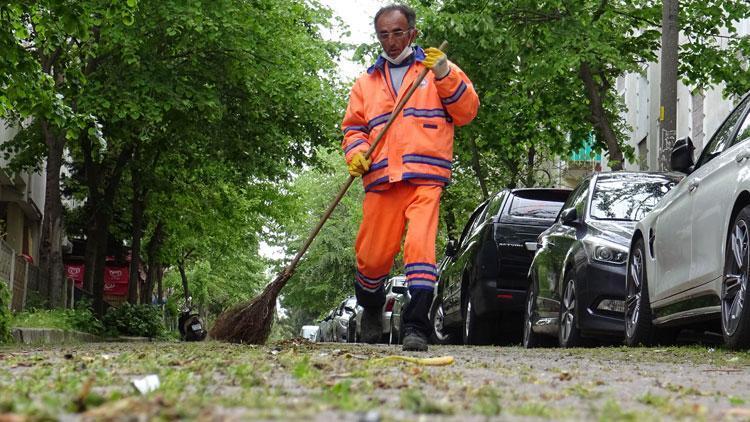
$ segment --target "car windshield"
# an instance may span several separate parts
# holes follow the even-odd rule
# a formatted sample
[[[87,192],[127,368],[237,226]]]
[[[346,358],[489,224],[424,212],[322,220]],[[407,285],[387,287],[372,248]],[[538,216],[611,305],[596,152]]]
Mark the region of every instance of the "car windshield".
[[[509,212],[511,216],[546,219],[554,220],[558,214],[563,205],[564,201],[556,201],[515,197],[512,202]]]
[[[678,178],[659,175],[639,175],[631,176],[599,178],[595,186],[592,196],[590,210],[591,217],[601,220],[612,220],[639,221],[658,203],[659,199],[678,183]]]

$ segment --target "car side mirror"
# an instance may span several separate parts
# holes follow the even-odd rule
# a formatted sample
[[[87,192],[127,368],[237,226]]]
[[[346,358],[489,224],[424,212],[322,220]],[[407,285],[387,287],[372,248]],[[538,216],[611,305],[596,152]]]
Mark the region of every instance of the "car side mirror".
[[[456,241],[453,239],[449,239],[446,245],[445,251],[445,255],[451,257],[455,256],[456,252]]]
[[[561,223],[565,225],[574,225],[577,223],[578,217],[576,208],[567,208],[561,212],[560,219]]]
[[[676,141],[672,149],[670,157],[670,166],[671,170],[689,174],[693,169],[694,163],[693,156],[694,146],[689,136],[685,138],[682,138]]]

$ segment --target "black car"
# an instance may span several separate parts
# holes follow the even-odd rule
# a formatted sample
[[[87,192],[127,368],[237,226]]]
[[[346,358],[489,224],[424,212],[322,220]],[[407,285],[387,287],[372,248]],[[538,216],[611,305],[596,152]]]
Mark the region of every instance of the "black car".
[[[440,266],[438,290],[431,312],[434,342],[456,342],[462,337],[464,344],[484,344],[492,342],[499,331],[504,332],[503,328],[509,328],[519,335],[528,281],[527,275],[536,247],[536,240],[539,234],[550,226],[570,193],[568,189],[515,189],[500,191],[478,207],[470,217],[458,242],[449,241],[446,250],[446,256]],[[516,323],[507,324],[516,318]]]
[[[525,308],[523,344],[526,348],[553,341],[555,335],[561,347],[583,346],[585,339],[603,335],[622,337],[624,332],[625,271],[629,245],[636,223],[655,206],[661,197],[680,181],[682,176],[677,174],[617,172],[592,175],[582,181],[569,197],[555,223],[539,237],[539,247],[529,272],[530,285]]]

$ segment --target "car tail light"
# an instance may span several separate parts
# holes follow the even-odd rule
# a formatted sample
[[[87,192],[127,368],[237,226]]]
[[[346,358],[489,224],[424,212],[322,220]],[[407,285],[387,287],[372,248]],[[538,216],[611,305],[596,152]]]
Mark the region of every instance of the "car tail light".
[[[392,312],[395,301],[395,298],[390,298],[387,302],[385,306],[385,312]]]

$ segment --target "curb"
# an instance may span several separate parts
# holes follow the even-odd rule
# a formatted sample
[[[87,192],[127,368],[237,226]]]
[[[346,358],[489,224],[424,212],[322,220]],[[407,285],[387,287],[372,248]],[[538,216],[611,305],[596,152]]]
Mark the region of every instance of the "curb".
[[[78,342],[99,342],[104,341],[104,338],[93,334],[76,331],[68,330],[44,328],[22,328],[16,327],[11,329],[11,334],[15,343],[22,344],[52,344]]]
[[[120,341],[121,342],[151,342],[156,340],[148,337],[140,337],[122,336],[113,338],[98,336],[93,334],[72,330],[67,330],[51,328],[36,328],[12,327],[11,332],[14,343],[30,345],[36,344],[84,343]]]

